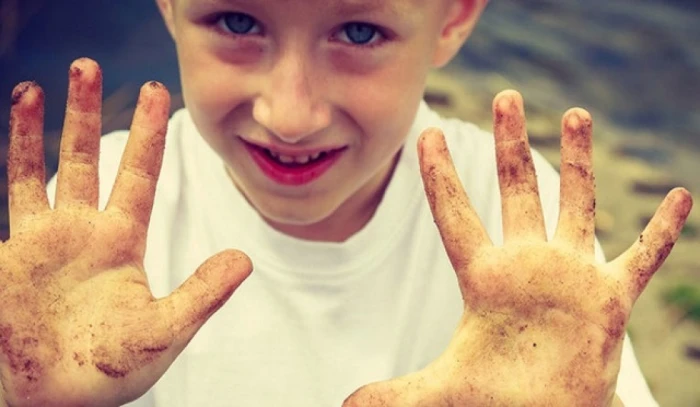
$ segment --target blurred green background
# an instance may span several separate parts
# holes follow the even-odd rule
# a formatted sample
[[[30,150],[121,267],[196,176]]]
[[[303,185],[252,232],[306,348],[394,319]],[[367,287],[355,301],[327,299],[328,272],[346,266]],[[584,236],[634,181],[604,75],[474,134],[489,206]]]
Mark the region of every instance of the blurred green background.
[[[495,93],[509,86],[524,93],[532,143],[556,165],[559,117],[567,108],[577,104],[594,113],[598,188],[598,235],[609,257],[616,256],[633,240],[667,190],[678,184],[700,192],[700,0],[536,0],[504,1],[491,1],[475,33],[453,64],[431,79],[427,97],[439,111],[490,126],[490,102]],[[0,96],[0,121],[8,123],[11,90],[19,81],[36,80],[46,91],[46,123],[47,165],[54,170],[65,104],[68,65],[77,57],[87,56],[97,60],[104,70],[104,132],[128,127],[140,84],[153,78],[166,84],[174,94],[174,108],[181,106],[175,50],[157,12],[154,0],[90,1],[62,0],[0,0]],[[700,330],[696,321],[700,318],[700,267],[698,222],[695,211],[676,249],[636,306],[630,329],[644,373],[661,405],[700,406]],[[2,157],[0,191],[0,236],[7,237],[5,158],[7,125],[0,127]]]

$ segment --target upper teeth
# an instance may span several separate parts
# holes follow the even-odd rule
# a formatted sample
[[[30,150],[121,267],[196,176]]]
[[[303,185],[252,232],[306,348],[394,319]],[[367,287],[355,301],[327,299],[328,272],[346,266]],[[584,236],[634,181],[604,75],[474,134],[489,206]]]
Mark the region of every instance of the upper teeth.
[[[322,152],[318,152],[314,154],[310,155],[302,156],[293,156],[281,154],[275,152],[270,150],[266,150],[269,154],[281,162],[287,164],[295,163],[304,164],[308,163],[309,161],[318,159],[321,156]]]

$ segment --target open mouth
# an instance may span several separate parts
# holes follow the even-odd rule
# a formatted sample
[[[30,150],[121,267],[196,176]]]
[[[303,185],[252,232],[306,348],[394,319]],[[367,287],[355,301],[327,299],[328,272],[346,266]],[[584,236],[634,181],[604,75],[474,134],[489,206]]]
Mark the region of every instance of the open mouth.
[[[267,177],[279,184],[286,185],[303,185],[311,182],[319,178],[333,166],[347,149],[346,147],[316,152],[312,154],[300,155],[290,155],[282,154],[260,146],[243,141],[253,160]]]
[[[319,152],[311,155],[301,156],[294,156],[284,155],[277,153],[263,147],[264,152],[268,155],[269,158],[278,162],[279,164],[292,167],[297,167],[312,164],[323,160],[331,154],[334,150]]]

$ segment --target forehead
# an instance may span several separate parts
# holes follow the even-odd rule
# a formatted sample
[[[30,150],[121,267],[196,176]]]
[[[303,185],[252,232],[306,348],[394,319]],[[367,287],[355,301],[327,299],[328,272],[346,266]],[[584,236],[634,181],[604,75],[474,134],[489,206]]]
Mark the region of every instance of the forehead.
[[[427,6],[440,3],[443,0],[180,0],[184,3],[197,4],[211,4],[231,6],[265,7],[266,9],[277,8],[287,8],[312,7],[340,14],[378,13],[383,12],[395,14],[403,14],[409,12],[423,9]]]
[[[329,8],[342,12],[389,12],[398,13],[410,11],[420,5],[425,0],[330,0],[325,2]],[[301,2],[305,0],[297,0]]]

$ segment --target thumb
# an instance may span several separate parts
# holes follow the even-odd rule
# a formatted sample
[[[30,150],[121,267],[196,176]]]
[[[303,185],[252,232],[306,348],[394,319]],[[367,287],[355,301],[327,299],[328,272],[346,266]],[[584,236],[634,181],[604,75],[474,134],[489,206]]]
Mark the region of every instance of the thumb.
[[[173,341],[176,348],[183,348],[213,313],[217,311],[229,298],[237,288],[250,274],[253,267],[249,258],[242,252],[234,250],[226,250],[215,255],[206,260],[200,267],[169,296],[159,300],[159,304],[167,321],[173,336]]]
[[[427,406],[439,405],[435,402],[431,402],[426,396],[425,391],[428,387],[424,375],[420,372],[415,372],[404,376],[385,381],[375,382],[365,385],[354,392],[344,400],[342,407],[376,407],[399,406]]]
[[[378,392],[373,388],[377,383],[372,383],[364,386],[358,389],[345,399],[341,407],[368,407],[385,406],[396,405],[395,400],[390,401],[387,392]]]

